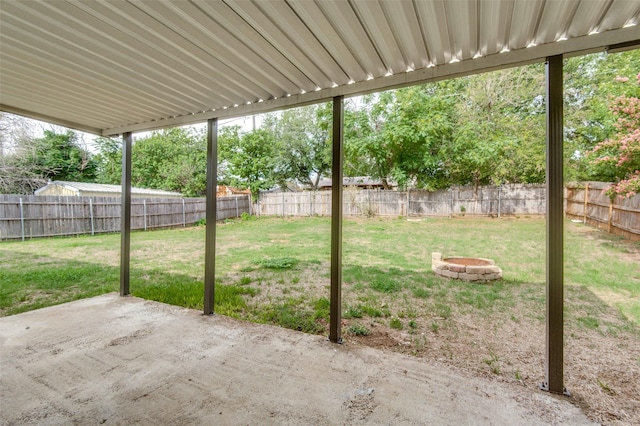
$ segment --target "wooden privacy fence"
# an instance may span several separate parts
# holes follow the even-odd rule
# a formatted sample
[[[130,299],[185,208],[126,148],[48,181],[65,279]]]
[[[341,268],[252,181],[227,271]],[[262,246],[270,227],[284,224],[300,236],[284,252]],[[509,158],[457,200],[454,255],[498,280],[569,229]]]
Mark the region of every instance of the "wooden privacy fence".
[[[117,197],[81,197],[59,196],[9,195],[0,195],[0,240],[101,233],[120,231],[121,198]],[[190,225],[206,217],[206,198],[153,198],[147,199],[133,198],[131,209],[131,229],[144,230],[158,228],[176,227]],[[250,214],[251,210],[249,195],[217,197],[217,219],[222,220],[227,218],[238,217],[245,212]]]
[[[605,229],[609,232],[624,236],[631,239],[640,239],[640,196],[636,195],[630,198],[616,197],[612,200],[604,191],[610,184],[602,182],[586,182],[582,183],[572,183],[566,186],[566,216],[576,220],[581,220],[586,223]]]
[[[493,216],[526,215],[544,215],[546,207],[545,185],[503,185],[501,186],[484,186],[476,189],[472,187],[455,187],[451,189],[431,192],[414,190],[401,192],[397,191],[362,190],[345,188],[343,195],[343,214],[347,216],[409,216],[413,217],[475,215]],[[331,215],[331,191],[309,191],[307,192],[295,192],[261,193],[255,208],[257,215],[299,216]]]

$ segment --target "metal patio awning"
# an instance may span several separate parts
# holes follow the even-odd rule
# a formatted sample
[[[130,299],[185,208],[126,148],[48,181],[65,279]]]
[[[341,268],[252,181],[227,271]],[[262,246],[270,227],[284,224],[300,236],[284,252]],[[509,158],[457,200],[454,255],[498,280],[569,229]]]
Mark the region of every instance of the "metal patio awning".
[[[1,0],[0,5],[0,110],[103,135],[110,135],[199,122],[212,118],[239,116],[352,95],[534,62],[549,56],[579,54],[640,40],[640,0],[381,0],[303,1],[299,0],[81,1],[31,1]]]

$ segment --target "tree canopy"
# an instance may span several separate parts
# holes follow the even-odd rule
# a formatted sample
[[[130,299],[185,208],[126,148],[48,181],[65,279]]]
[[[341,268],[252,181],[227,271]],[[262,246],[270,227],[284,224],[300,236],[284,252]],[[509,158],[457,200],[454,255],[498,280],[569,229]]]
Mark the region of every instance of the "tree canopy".
[[[255,200],[261,190],[271,189],[276,181],[277,165],[276,161],[277,153],[272,133],[264,129],[259,129],[241,135],[238,127],[224,128],[219,139],[219,154],[228,167],[228,174],[225,180],[232,185],[242,188],[248,188]]]
[[[615,133],[612,137],[606,139],[595,145],[594,149],[587,153],[593,167],[593,173],[599,176],[604,176],[606,180],[613,180],[617,182],[609,188],[608,192],[610,196],[620,195],[630,197],[640,192],[640,73],[632,80],[627,77],[618,76],[615,80],[626,88],[626,93],[613,99],[610,108],[617,120],[614,125]]]
[[[95,180],[98,165],[89,151],[82,146],[75,132],[68,130],[62,133],[57,133],[51,130],[44,130],[43,136],[38,138],[23,137],[13,140],[12,144],[3,145],[3,152],[1,166],[0,190],[4,193],[30,193],[50,180],[63,180],[70,181],[91,182]]]
[[[134,140],[132,148],[132,169],[131,173],[132,185],[140,187],[180,192],[186,196],[203,196],[206,192],[206,161],[207,155],[206,138],[203,131],[183,127],[155,131],[145,137]],[[99,151],[96,157],[100,165],[98,169],[98,180],[102,183],[120,184],[121,178],[122,141],[116,139],[100,138],[95,141]]]

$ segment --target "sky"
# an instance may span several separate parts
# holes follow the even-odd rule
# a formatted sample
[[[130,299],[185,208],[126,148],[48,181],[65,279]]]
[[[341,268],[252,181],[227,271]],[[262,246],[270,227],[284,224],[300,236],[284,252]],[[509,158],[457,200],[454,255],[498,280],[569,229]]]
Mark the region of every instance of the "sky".
[[[219,127],[232,126],[239,125],[244,132],[252,131],[254,127],[259,128],[263,122],[264,114],[255,115],[255,123],[254,116],[239,117],[228,119],[221,119],[219,122]],[[67,128],[46,122],[33,119],[25,118],[34,138],[38,138],[43,136],[45,131],[49,130],[58,133],[62,133],[66,132]],[[98,136],[93,134],[71,129],[78,135],[79,143],[93,153],[97,153],[97,147],[94,141]],[[152,132],[140,132],[134,134],[134,140],[144,138]],[[188,126],[198,129],[202,129],[206,128],[207,122]]]

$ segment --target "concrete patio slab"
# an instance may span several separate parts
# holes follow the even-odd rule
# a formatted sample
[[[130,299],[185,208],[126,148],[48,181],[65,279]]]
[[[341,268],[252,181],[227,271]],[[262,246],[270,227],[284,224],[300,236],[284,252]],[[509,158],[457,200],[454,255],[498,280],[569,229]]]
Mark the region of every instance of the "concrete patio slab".
[[[332,344],[322,337],[270,326],[243,322],[221,316],[206,317],[196,311],[130,297],[108,294],[0,319],[0,423],[7,425],[20,424],[209,424],[213,425],[284,424],[352,424],[523,425],[552,424],[575,425],[591,424],[581,411],[564,398],[516,385],[486,380],[419,358],[362,347]]]

